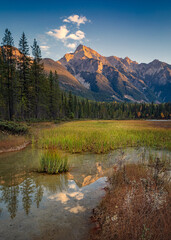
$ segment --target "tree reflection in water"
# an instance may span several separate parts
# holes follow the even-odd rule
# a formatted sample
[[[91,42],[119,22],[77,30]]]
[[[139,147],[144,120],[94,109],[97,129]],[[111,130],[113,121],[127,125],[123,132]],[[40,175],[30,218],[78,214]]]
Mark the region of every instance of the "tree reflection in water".
[[[31,205],[33,200],[33,198],[35,187],[34,183],[32,179],[28,177],[26,177],[26,178],[22,184],[20,190],[21,190],[22,198],[23,207],[25,211],[25,212],[28,216],[30,209]]]
[[[35,173],[34,174],[30,174],[30,173],[26,171],[19,174],[21,175],[18,178],[12,174],[10,180],[8,174],[8,179],[7,183],[3,177],[3,185],[0,186],[0,202],[3,206],[0,212],[0,213],[3,212],[4,205],[6,207],[12,219],[16,217],[17,209],[18,211],[18,207],[22,202],[22,209],[24,209],[26,215],[29,215],[30,211],[32,205],[36,205],[37,208],[39,208],[43,197],[44,191],[47,191],[52,194],[53,193],[59,192],[63,190],[68,188],[68,178],[66,174],[61,174],[57,176],[53,175],[47,175]]]
[[[12,219],[16,217],[16,215],[18,208],[19,202],[19,198],[22,198],[22,205],[25,212],[28,215],[30,211],[31,205],[35,202],[38,209],[43,196],[43,187],[36,184],[35,184],[34,180],[28,177],[26,177],[26,179],[19,185],[5,186],[5,185],[0,187],[1,196],[0,199],[0,203],[3,203],[6,207],[7,208],[11,218]],[[3,209],[1,209],[1,212],[3,212]]]

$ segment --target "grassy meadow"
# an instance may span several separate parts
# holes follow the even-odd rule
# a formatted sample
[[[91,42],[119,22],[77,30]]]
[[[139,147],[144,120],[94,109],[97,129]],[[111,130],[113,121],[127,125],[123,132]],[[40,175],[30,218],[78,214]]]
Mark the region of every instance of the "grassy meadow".
[[[92,152],[95,153],[104,153],[118,148],[142,146],[158,148],[171,150],[171,122],[140,121],[127,121],[97,120],[92,120],[90,121],[77,121],[65,123],[60,125],[55,128],[47,129],[42,130],[39,137],[38,142],[38,146],[42,148],[49,149],[58,149],[70,152],[71,153]]]

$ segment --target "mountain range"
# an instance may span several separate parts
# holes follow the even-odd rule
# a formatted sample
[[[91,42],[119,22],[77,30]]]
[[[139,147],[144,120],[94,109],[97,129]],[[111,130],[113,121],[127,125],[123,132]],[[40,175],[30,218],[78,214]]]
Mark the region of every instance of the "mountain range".
[[[67,53],[58,62],[48,58],[43,59],[45,71],[56,70],[59,76],[59,81],[62,88],[67,91],[71,90],[74,94],[101,101],[123,101],[146,102],[166,102],[171,101],[171,65],[157,60],[152,61],[148,64],[144,63],[139,64],[135,61],[133,61],[127,57],[123,59],[115,56],[105,57],[92,49],[83,45],[79,45],[74,53]]]
[[[147,64],[143,63],[138,64],[136,61],[132,61],[130,58],[126,57],[124,59],[115,56],[105,57],[99,54],[99,53],[92,49],[83,45],[79,45],[76,49],[74,53],[68,53],[64,55],[64,57],[57,61],[47,58],[42,59],[42,63],[44,64],[44,69],[47,74],[50,70],[53,72],[57,71],[60,86],[63,90],[70,91],[77,95],[90,99],[100,101],[113,101],[154,102],[158,103],[163,102],[171,102],[171,65],[157,60],[155,60]],[[16,57],[20,54],[18,49],[14,47],[14,53]]]

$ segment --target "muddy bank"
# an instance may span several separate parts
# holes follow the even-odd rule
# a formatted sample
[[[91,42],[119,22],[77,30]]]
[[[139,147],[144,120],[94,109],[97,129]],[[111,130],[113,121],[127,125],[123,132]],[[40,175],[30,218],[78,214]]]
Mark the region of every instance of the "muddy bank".
[[[13,152],[22,150],[27,147],[30,143],[30,141],[26,141],[28,142],[24,142],[24,143],[20,145],[7,148],[0,148],[0,155],[2,153]]]
[[[12,135],[5,132],[2,132],[1,130],[0,135],[0,153],[3,153],[17,151],[21,150],[28,146],[30,144],[30,140],[28,136]]]
[[[4,131],[0,130],[0,154],[3,153],[18,151],[22,150],[28,146],[31,142],[31,138],[34,138],[34,141],[38,141],[37,140],[42,129],[55,127],[58,125],[51,122],[45,122],[41,123],[34,123],[30,124],[28,132],[25,134],[19,135],[21,134],[13,134],[7,131]]]

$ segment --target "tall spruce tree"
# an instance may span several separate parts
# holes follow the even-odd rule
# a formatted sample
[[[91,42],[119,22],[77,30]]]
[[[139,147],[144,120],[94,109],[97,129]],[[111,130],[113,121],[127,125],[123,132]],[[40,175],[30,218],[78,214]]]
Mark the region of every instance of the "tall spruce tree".
[[[14,112],[14,107],[15,87],[15,78],[16,64],[16,60],[13,54],[13,49],[14,43],[13,38],[11,32],[7,29],[6,28],[4,36],[2,40],[2,51],[3,65],[3,69],[4,87],[4,91],[6,106],[6,118],[10,120],[12,120]]]
[[[56,108],[57,108],[56,111],[56,117],[60,118],[58,117],[60,117],[60,113],[61,99],[61,92],[60,90],[58,76],[57,72],[56,70],[54,74],[55,88],[55,94]]]
[[[68,113],[68,117],[72,119],[73,117],[74,119],[74,102],[73,97],[71,91],[69,92],[68,101],[68,106],[69,112]]]
[[[52,71],[50,71],[49,76],[49,106],[50,118],[54,119],[55,117],[55,110],[56,112],[55,105],[55,96],[54,87],[55,89],[54,84],[55,86],[54,81],[54,77]]]
[[[4,119],[2,118],[4,118],[5,102],[4,88],[4,84],[3,71],[3,62],[2,53],[2,49],[0,46],[0,118]]]
[[[23,32],[19,42],[19,50],[21,54],[19,57],[18,65],[19,75],[19,80],[18,89],[20,94],[19,95],[19,100],[21,108],[20,107],[21,111],[20,113],[21,115],[24,119],[29,117],[29,110],[31,98],[30,100],[29,95],[29,89],[31,84],[30,81],[30,66],[29,47],[28,43],[24,32]]]
[[[33,44],[32,48],[33,62],[31,66],[32,85],[33,87],[31,97],[32,95],[32,107],[31,107],[33,112],[33,116],[36,118],[38,118],[38,116],[40,108],[40,102],[42,95],[41,97],[42,83],[44,77],[43,70],[43,65],[41,62],[41,51],[39,46],[37,43],[36,39],[35,38]]]

